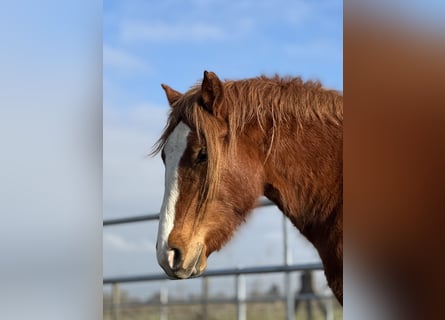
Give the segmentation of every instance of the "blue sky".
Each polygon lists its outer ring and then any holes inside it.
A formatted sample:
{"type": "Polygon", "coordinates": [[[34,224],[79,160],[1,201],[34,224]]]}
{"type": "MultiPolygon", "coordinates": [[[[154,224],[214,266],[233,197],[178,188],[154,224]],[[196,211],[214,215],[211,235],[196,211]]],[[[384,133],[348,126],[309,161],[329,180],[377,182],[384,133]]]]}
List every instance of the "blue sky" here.
{"type": "MultiPolygon", "coordinates": [[[[216,0],[170,1],[111,1],[105,0],[104,5],[104,82],[116,85],[126,101],[148,100],[156,104],[165,105],[165,100],[159,86],[163,81],[180,90],[185,90],[199,79],[205,69],[214,71],[222,78],[240,78],[256,76],[262,73],[292,75],[321,80],[327,86],[342,90],[342,1],[224,1],[216,0]]],[[[117,88],[105,86],[105,100],[117,88]]]]}
{"type": "MultiPolygon", "coordinates": [[[[342,90],[342,1],[222,1],[218,0],[160,1],[106,1],[104,2],[103,25],[104,151],[103,169],[104,189],[104,219],[158,212],[162,201],[164,168],[160,159],[147,157],[151,147],[159,136],[165,123],[168,109],[166,98],[159,84],[166,83],[180,91],[184,91],[201,79],[204,70],[214,71],[223,79],[233,79],[275,74],[300,76],[304,79],[318,79],[327,87],[342,90]]],[[[282,214],[274,207],[256,211],[225,248],[209,258],[208,269],[229,267],[278,264],[283,262],[282,235],[282,214]]],[[[104,276],[161,273],[155,257],[156,221],[145,223],[104,228],[104,276]]],[[[288,225],[293,263],[317,262],[319,256],[293,226],[288,225]]],[[[267,289],[271,281],[282,276],[270,276],[268,281],[248,284],[248,288],[267,289]]],[[[159,289],[159,284],[147,284],[134,291],[142,295],[159,289]]],[[[184,291],[193,290],[193,282],[171,282],[168,286],[182,286],[184,291]]],[[[216,281],[213,290],[219,290],[225,283],[216,281]]]]}

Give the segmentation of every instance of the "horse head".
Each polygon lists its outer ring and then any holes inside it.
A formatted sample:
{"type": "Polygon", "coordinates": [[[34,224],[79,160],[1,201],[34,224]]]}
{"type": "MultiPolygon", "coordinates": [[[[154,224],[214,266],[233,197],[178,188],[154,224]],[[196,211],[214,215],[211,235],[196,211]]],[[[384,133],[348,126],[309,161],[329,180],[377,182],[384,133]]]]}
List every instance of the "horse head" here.
{"type": "Polygon", "coordinates": [[[183,94],[178,92],[166,85],[162,85],[171,108],[168,124],[158,144],[165,167],[165,191],[161,209],[157,243],[157,258],[160,265],[171,278],[186,278],[198,276],[205,270],[208,256],[226,243],[254,205],[256,200],[263,193],[263,183],[262,160],[249,140],[241,136],[234,141],[230,134],[230,125],[227,114],[227,102],[224,98],[224,85],[213,72],[205,72],[202,83],[183,94]]]}

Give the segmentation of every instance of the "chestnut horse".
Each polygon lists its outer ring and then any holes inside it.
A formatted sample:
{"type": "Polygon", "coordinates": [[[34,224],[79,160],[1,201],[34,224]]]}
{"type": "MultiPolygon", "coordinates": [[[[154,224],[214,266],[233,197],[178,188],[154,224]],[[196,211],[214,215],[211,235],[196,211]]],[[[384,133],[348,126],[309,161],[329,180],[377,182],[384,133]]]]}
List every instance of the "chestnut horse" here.
{"type": "Polygon", "coordinates": [[[299,78],[261,77],[243,80],[222,82],[215,73],[205,71],[202,82],[183,94],[163,84],[168,101],[171,107],[167,125],[161,137],[155,146],[154,153],[161,152],[165,168],[165,192],[161,210],[157,242],[157,260],[170,278],[188,278],[200,275],[205,269],[208,256],[213,252],[222,248],[255,205],[258,198],[263,195],[276,204],[298,229],[317,249],[322,261],[329,286],[341,304],[343,296],[342,194],[342,150],[343,96],[339,92],[325,89],[317,82],[304,82],[299,78]]]}

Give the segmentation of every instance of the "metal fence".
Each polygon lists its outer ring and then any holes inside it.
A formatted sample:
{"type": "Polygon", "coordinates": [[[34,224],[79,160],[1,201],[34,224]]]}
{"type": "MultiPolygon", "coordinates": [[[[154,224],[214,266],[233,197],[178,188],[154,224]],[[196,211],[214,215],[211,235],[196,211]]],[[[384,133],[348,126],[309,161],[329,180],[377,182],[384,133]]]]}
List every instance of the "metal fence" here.
{"type": "MultiPolygon", "coordinates": [[[[285,301],[286,307],[286,320],[295,320],[295,301],[323,300],[327,301],[328,306],[325,310],[325,318],[328,320],[333,320],[332,294],[326,295],[322,295],[311,292],[300,291],[297,296],[294,279],[290,273],[299,271],[310,272],[317,270],[323,270],[322,263],[302,264],[291,264],[291,258],[290,249],[288,245],[287,224],[287,220],[283,215],[283,251],[284,263],[281,265],[277,265],[243,268],[231,268],[216,270],[208,270],[200,276],[202,283],[202,298],[198,300],[188,301],[169,301],[168,290],[166,286],[161,286],[160,297],[160,302],[150,302],[143,305],[146,306],[160,306],[160,320],[168,320],[168,306],[188,304],[198,304],[202,305],[203,311],[202,310],[203,319],[208,319],[208,304],[227,303],[236,305],[236,319],[241,320],[245,320],[247,312],[246,303],[253,302],[264,302],[285,301]],[[246,290],[245,275],[260,274],[265,274],[268,273],[284,273],[285,296],[249,297],[246,296],[246,290]],[[226,277],[231,276],[235,277],[235,298],[209,298],[208,293],[209,288],[208,279],[214,277],[226,277]]],[[[103,285],[112,285],[112,303],[110,304],[112,320],[120,320],[119,313],[121,307],[123,307],[120,301],[120,289],[119,284],[126,283],[144,282],[153,281],[167,281],[168,277],[164,274],[154,274],[140,275],[121,277],[111,277],[103,279],[103,285]]],[[[146,221],[159,220],[159,214],[151,214],[124,218],[104,220],[102,226],[106,226],[146,221]]],[[[261,207],[275,205],[267,200],[262,200],[257,207],[261,207]]],[[[307,313],[308,319],[312,319],[310,313],[307,313]]]]}

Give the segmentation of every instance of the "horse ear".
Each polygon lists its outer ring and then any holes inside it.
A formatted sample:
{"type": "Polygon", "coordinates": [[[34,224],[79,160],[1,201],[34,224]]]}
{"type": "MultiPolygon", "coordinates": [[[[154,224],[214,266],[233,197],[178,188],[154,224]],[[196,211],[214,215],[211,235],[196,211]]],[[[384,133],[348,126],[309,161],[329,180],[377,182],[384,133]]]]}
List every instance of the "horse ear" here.
{"type": "Polygon", "coordinates": [[[222,83],[214,72],[204,71],[204,75],[201,87],[201,90],[203,106],[206,110],[213,114],[216,114],[215,106],[221,101],[223,93],[223,87],[222,83]]]}
{"type": "Polygon", "coordinates": [[[161,84],[161,85],[165,92],[170,106],[176,102],[182,95],[181,93],[173,89],[167,85],[165,84],[161,84]]]}

